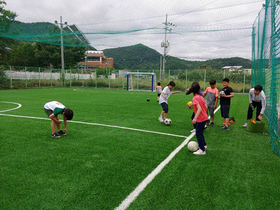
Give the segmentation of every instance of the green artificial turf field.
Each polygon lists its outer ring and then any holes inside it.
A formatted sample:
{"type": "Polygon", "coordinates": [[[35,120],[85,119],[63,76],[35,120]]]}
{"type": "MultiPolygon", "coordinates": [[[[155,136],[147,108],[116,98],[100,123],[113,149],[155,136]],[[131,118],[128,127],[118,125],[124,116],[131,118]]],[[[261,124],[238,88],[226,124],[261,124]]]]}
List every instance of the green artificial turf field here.
{"type": "MultiPolygon", "coordinates": [[[[106,89],[66,88],[45,88],[47,89],[0,90],[0,117],[1,121],[0,132],[0,163],[1,167],[0,188],[0,205],[2,209],[116,209],[144,180],[144,187],[132,202],[126,203],[129,209],[280,209],[279,197],[280,175],[280,157],[271,151],[268,134],[246,132],[242,126],[245,122],[248,103],[248,95],[236,95],[232,100],[230,115],[236,122],[230,125],[230,130],[220,130],[223,121],[219,109],[215,115],[215,127],[208,127],[204,133],[208,147],[206,156],[195,156],[184,147],[180,150],[159,171],[158,166],[191,135],[192,126],[191,121],[192,110],[187,108],[186,104],[193,96],[187,96],[183,93],[173,95],[168,99],[169,109],[168,118],[172,118],[172,125],[166,126],[157,121],[162,108],[156,101],[156,93],[106,89]],[[73,120],[68,122],[68,134],[57,139],[51,137],[50,123],[43,109],[44,103],[55,100],[74,110],[73,120]],[[146,177],[153,171],[157,172],[145,186],[146,177]],[[17,110],[4,111],[18,107],[18,105],[4,102],[13,102],[22,105],[17,110]],[[147,98],[152,99],[148,103],[147,98]]],[[[269,125],[266,121],[266,133],[269,125]]]]}

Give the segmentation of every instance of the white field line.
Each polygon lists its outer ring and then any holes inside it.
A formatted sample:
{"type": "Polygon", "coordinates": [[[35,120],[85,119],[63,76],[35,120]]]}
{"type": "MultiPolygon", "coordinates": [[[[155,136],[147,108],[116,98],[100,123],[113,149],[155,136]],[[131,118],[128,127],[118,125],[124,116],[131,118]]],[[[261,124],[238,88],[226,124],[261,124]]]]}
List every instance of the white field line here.
{"type": "Polygon", "coordinates": [[[173,158],[184,146],[188,144],[189,140],[195,135],[194,131],[190,136],[185,139],[183,143],[179,146],[163,161],[141,182],[134,190],[133,192],[129,194],[129,196],[114,210],[124,210],[129,207],[129,206],[138,196],[146,187],[162,170],[173,158]]]}
{"type": "Polygon", "coordinates": [[[1,101],[0,102],[1,103],[7,103],[19,105],[16,107],[11,109],[5,110],[1,110],[0,112],[5,112],[14,110],[20,108],[22,105],[18,103],[13,102],[1,101]]]}
{"type": "MultiPolygon", "coordinates": [[[[192,134],[185,139],[183,143],[179,146],[163,161],[141,182],[134,190],[134,191],[129,194],[126,199],[122,201],[122,203],[114,210],[124,210],[128,208],[129,206],[138,196],[146,187],[162,170],[173,158],[185,145],[187,145],[190,140],[195,134],[194,131],[192,134]]],[[[220,105],[214,112],[215,113],[220,109],[220,105]]]]}
{"type": "MultiPolygon", "coordinates": [[[[119,126],[111,125],[102,124],[96,123],[92,123],[77,121],[67,121],[67,123],[73,123],[82,124],[91,125],[107,127],[123,129],[135,131],[150,133],[163,135],[177,137],[184,138],[188,138],[185,136],[175,134],[165,133],[155,131],[145,130],[133,128],[119,126]]],[[[19,118],[35,119],[46,120],[51,120],[48,118],[35,117],[29,116],[11,115],[9,114],[0,114],[0,116],[16,117],[19,118]]]]}

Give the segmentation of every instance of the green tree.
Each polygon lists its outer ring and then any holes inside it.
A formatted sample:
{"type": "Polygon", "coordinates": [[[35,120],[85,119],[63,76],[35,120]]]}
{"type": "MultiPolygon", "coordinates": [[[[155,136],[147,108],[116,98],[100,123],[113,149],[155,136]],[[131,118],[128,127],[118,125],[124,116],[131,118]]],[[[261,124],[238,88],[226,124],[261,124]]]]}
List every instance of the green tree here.
{"type": "Polygon", "coordinates": [[[12,65],[27,66],[36,66],[35,53],[35,49],[34,44],[27,42],[19,42],[21,43],[14,45],[12,48],[14,49],[9,53],[10,55],[10,62],[8,62],[12,65]]]}
{"type": "Polygon", "coordinates": [[[61,60],[60,47],[55,45],[51,45],[38,42],[37,41],[34,45],[35,49],[34,48],[35,56],[35,60],[36,64],[34,65],[41,67],[47,67],[51,65],[52,65],[57,68],[61,67],[61,60]]]}
{"type": "MultiPolygon", "coordinates": [[[[35,51],[36,65],[38,66],[42,66],[46,67],[52,65],[56,68],[61,68],[61,54],[60,37],[58,42],[57,36],[52,36],[54,37],[49,37],[50,41],[50,43],[55,43],[55,45],[53,44],[48,44],[37,42],[35,45],[35,51]]],[[[64,39],[64,44],[69,46],[64,46],[64,58],[65,68],[76,68],[78,63],[79,62],[84,60],[85,53],[86,49],[85,47],[76,47],[81,45],[80,41],[73,36],[65,36],[64,39]]],[[[60,29],[56,26],[54,24],[53,28],[49,28],[49,34],[60,34],[60,29]]]]}
{"type": "MultiPolygon", "coordinates": [[[[4,7],[6,4],[6,2],[1,0],[0,1],[0,34],[6,34],[12,26],[12,21],[14,21],[17,15],[14,13],[4,9],[4,7]]],[[[8,38],[2,37],[0,37],[0,64],[7,64],[7,55],[8,47],[11,46],[9,45],[15,41],[13,40],[8,38]]]]}
{"type": "Polygon", "coordinates": [[[65,51],[64,49],[65,55],[64,54],[65,60],[65,68],[77,68],[77,66],[79,62],[84,60],[86,48],[84,47],[65,47],[65,51]]]}

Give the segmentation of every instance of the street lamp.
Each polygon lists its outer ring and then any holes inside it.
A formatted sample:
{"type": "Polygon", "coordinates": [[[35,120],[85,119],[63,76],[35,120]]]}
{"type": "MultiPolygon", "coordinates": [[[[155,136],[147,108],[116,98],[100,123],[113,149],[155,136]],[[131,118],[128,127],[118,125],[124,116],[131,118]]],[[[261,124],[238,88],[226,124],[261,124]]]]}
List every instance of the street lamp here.
{"type": "Polygon", "coordinates": [[[63,83],[62,83],[64,87],[65,72],[63,71],[65,71],[64,58],[64,53],[63,38],[63,32],[62,34],[63,29],[63,25],[66,25],[67,25],[67,22],[66,22],[63,24],[62,21],[62,16],[60,16],[60,21],[59,25],[58,23],[56,20],[55,23],[57,26],[58,24],[60,28],[61,44],[61,61],[62,77],[63,83]]]}

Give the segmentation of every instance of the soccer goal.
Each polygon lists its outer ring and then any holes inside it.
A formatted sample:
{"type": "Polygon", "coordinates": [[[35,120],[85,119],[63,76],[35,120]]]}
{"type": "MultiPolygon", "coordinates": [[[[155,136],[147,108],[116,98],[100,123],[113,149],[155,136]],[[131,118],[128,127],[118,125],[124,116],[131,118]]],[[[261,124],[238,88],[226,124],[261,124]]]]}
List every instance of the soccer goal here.
{"type": "Polygon", "coordinates": [[[156,74],[155,73],[139,72],[128,72],[126,76],[127,78],[127,91],[132,90],[151,90],[153,93],[156,78],[156,74]]]}

